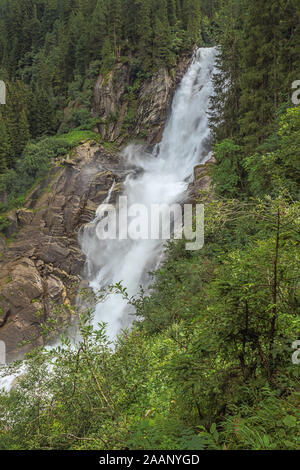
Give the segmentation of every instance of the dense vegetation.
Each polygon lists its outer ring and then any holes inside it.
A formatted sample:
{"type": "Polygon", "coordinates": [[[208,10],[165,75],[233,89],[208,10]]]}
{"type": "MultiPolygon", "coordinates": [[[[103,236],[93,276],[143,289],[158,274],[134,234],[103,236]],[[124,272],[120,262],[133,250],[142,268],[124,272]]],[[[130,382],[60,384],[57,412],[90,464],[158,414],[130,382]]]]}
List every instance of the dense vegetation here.
{"type": "MultiPolygon", "coordinates": [[[[81,125],[87,126],[91,117],[90,108],[93,85],[97,76],[101,71],[105,73],[110,71],[116,62],[127,63],[131,66],[133,76],[143,77],[162,65],[172,68],[176,63],[177,57],[185,51],[189,51],[197,41],[201,15],[201,0],[196,0],[0,0],[0,79],[6,81],[10,98],[6,106],[1,109],[2,116],[0,132],[1,142],[5,142],[5,152],[0,153],[0,171],[13,166],[30,137],[35,138],[45,134],[51,134],[81,125]]],[[[205,18],[210,14],[208,10],[205,18]]]]}
{"type": "MultiPolygon", "coordinates": [[[[112,70],[116,64],[125,64],[129,67],[130,85],[136,91],[137,87],[159,67],[165,66],[172,70],[182,53],[189,52],[199,39],[199,27],[201,26],[201,42],[210,41],[213,34],[209,26],[214,15],[213,5],[218,3],[197,0],[11,0],[0,0],[0,79],[5,81],[7,88],[7,105],[0,108],[0,198],[3,203],[0,207],[0,212],[4,213],[15,204],[23,200],[29,187],[48,171],[51,164],[50,153],[52,158],[61,155],[47,152],[48,142],[44,137],[59,134],[57,143],[52,139],[51,147],[61,148],[61,135],[75,128],[86,131],[87,138],[98,121],[91,115],[91,103],[95,81],[100,73],[106,74],[112,70]],[[22,172],[30,153],[30,168],[25,168],[24,179],[22,172]],[[33,152],[32,142],[38,145],[37,151],[33,152]],[[32,165],[38,170],[33,172],[32,165]],[[42,156],[41,148],[45,149],[42,156]]],[[[132,121],[135,117],[129,114],[128,119],[132,121]]]]}
{"type": "MultiPolygon", "coordinates": [[[[283,199],[269,200],[244,203],[236,201],[215,201],[207,205],[205,249],[198,252],[187,252],[183,242],[171,246],[168,260],[157,274],[151,297],[143,295],[129,301],[144,320],[131,331],[121,335],[114,353],[110,349],[102,326],[96,332],[88,325],[89,313],[81,315],[81,342],[74,348],[67,339],[57,350],[33,353],[28,361],[29,373],[18,381],[18,385],[9,396],[3,395],[0,403],[1,447],[7,449],[158,449],[299,449],[299,367],[293,364],[291,344],[299,332],[299,281],[300,277],[299,226],[300,202],[291,204],[283,199]]],[[[119,286],[117,290],[126,297],[126,292],[119,286]]]]}
{"type": "MultiPolygon", "coordinates": [[[[300,367],[292,362],[292,343],[300,338],[300,108],[291,103],[291,85],[293,80],[300,79],[299,58],[299,10],[297,0],[231,0],[205,3],[202,7],[202,27],[192,11],[197,2],[159,2],[160,10],[155,2],[105,2],[111,6],[127,5],[127,11],[119,16],[121,20],[105,31],[102,50],[113,52],[100,57],[101,67],[111,66],[103,57],[116,60],[118,53],[149,61],[142,74],[163,62],[171,66],[175,56],[195,42],[217,37],[220,44],[219,67],[223,74],[216,77],[211,123],[215,139],[216,165],[212,173],[215,195],[199,194],[199,200],[206,203],[205,246],[200,252],[187,252],[182,241],[170,244],[168,259],[154,277],[152,291],[130,299],[121,285],[115,287],[134,307],[140,320],[133,329],[122,334],[114,351],[108,346],[103,325],[96,331],[89,326],[90,311],[81,315],[81,343],[74,348],[66,338],[57,350],[32,352],[28,360],[28,373],[22,377],[10,395],[1,394],[0,403],[0,447],[7,449],[299,449],[300,399],[300,367]],[[150,15],[152,44],[163,44],[163,48],[146,48],[147,34],[139,35],[137,10],[129,10],[133,3],[145,9],[155,4],[158,20],[150,15]],[[164,4],[169,7],[167,31],[160,28],[165,24],[164,4]],[[155,41],[156,34],[167,42],[155,41]],[[132,22],[127,18],[134,18],[137,22],[134,28],[132,22]],[[175,50],[166,45],[171,37],[172,46],[175,50]],[[175,10],[177,20],[170,21],[175,10]]],[[[80,70],[81,49],[74,47],[70,71],[80,70]]],[[[50,1],[32,3],[51,5],[50,1]]],[[[96,50],[90,60],[98,58],[96,50]]],[[[8,66],[11,73],[16,65],[8,66]]],[[[86,7],[92,2],[82,2],[86,7]]]]}
{"type": "MultiPolygon", "coordinates": [[[[215,177],[219,187],[218,193],[230,197],[241,197],[241,192],[249,194],[252,189],[249,185],[249,171],[255,171],[254,166],[275,150],[277,155],[273,162],[286,167],[285,176],[299,182],[299,160],[296,147],[293,153],[285,159],[284,155],[279,156],[277,131],[280,118],[291,104],[292,88],[293,81],[299,79],[300,73],[299,57],[300,49],[300,17],[299,2],[295,0],[274,1],[270,0],[246,1],[228,0],[220,12],[222,33],[219,37],[221,51],[218,61],[219,74],[215,80],[216,95],[212,102],[212,116],[211,121],[217,143],[223,143],[217,155],[218,165],[215,177]],[[248,157],[255,154],[257,158],[249,161],[248,157]],[[227,184],[223,185],[223,177],[227,184]]],[[[262,191],[269,191],[266,184],[262,191]]]]}

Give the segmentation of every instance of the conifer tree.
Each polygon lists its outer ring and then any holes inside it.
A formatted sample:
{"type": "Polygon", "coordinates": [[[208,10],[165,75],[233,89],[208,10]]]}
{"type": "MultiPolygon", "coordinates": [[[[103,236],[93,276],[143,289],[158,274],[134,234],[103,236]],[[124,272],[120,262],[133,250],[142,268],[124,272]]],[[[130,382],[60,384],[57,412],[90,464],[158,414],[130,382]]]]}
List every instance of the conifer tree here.
{"type": "Polygon", "coordinates": [[[241,91],[240,86],[240,66],[241,42],[240,38],[241,34],[241,4],[235,0],[227,0],[223,5],[220,12],[222,33],[216,61],[216,66],[217,72],[213,78],[215,93],[211,100],[211,126],[213,130],[216,141],[220,142],[224,139],[229,138],[238,140],[239,132],[238,115],[239,117],[241,91]]]}
{"type": "Polygon", "coordinates": [[[7,167],[7,161],[10,154],[10,150],[11,150],[10,146],[9,137],[7,132],[5,123],[3,118],[0,115],[0,173],[2,173],[7,167]]]}
{"type": "Polygon", "coordinates": [[[183,7],[185,14],[186,42],[186,49],[196,45],[200,36],[201,13],[201,9],[200,0],[184,0],[183,7]]]}
{"type": "Polygon", "coordinates": [[[91,19],[90,40],[90,48],[93,58],[100,58],[101,50],[103,46],[104,39],[107,33],[107,23],[106,19],[107,13],[106,4],[105,6],[104,0],[98,0],[93,14],[91,19]]]}
{"type": "Polygon", "coordinates": [[[112,68],[115,62],[115,57],[111,43],[109,37],[107,36],[104,40],[103,46],[101,51],[102,63],[102,69],[104,73],[109,72],[112,68]]]}
{"type": "Polygon", "coordinates": [[[153,33],[154,37],[153,42],[153,55],[154,63],[159,66],[165,65],[169,66],[174,65],[174,54],[172,50],[172,39],[170,27],[168,19],[167,4],[166,0],[159,0],[159,2],[154,3],[154,28],[153,33]]]}
{"type": "Polygon", "coordinates": [[[173,28],[175,27],[177,22],[176,9],[176,0],[168,0],[167,7],[168,5],[168,17],[171,28],[173,28]]]}
{"type": "Polygon", "coordinates": [[[45,134],[51,134],[53,131],[53,118],[54,112],[50,98],[46,92],[44,88],[37,88],[33,94],[32,93],[31,98],[29,101],[29,117],[30,131],[32,136],[35,137],[41,136],[45,134]]]}
{"type": "Polygon", "coordinates": [[[30,138],[30,132],[28,120],[26,112],[27,111],[23,108],[20,113],[19,118],[17,124],[18,136],[16,140],[15,149],[16,156],[19,157],[22,153],[24,149],[30,138]]]}
{"type": "Polygon", "coordinates": [[[23,150],[30,138],[30,133],[27,115],[27,98],[24,87],[20,82],[7,84],[8,91],[6,104],[4,108],[3,114],[10,145],[9,148],[9,152],[7,158],[7,163],[8,167],[12,167],[17,159],[21,156],[23,150]]]}
{"type": "Polygon", "coordinates": [[[279,35],[280,45],[278,53],[278,71],[281,88],[279,92],[279,99],[288,102],[290,101],[290,92],[291,84],[300,77],[300,64],[299,60],[300,54],[300,15],[299,0],[286,0],[280,3],[279,15],[280,15],[279,29],[278,33],[279,35]]]}
{"type": "Polygon", "coordinates": [[[120,41],[122,32],[122,20],[121,15],[122,13],[121,0],[110,0],[108,7],[108,28],[111,41],[114,46],[114,49],[116,56],[120,56],[119,45],[120,41]]]}
{"type": "Polygon", "coordinates": [[[135,0],[136,10],[136,27],[137,39],[139,50],[139,54],[141,58],[143,70],[147,71],[151,67],[152,61],[152,31],[150,17],[150,0],[135,0]]]}

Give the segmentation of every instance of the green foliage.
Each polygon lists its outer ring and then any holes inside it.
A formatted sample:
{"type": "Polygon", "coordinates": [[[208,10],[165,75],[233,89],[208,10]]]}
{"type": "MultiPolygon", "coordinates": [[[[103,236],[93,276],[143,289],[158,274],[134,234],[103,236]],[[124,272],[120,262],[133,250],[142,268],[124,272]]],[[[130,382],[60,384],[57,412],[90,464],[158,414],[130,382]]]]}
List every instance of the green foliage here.
{"type": "Polygon", "coordinates": [[[86,140],[98,140],[100,136],[92,131],[82,130],[75,130],[68,133],[55,137],[49,137],[43,138],[35,142],[29,143],[25,148],[20,159],[16,161],[15,169],[7,170],[0,175],[0,194],[6,194],[8,202],[0,204],[0,212],[5,212],[14,207],[22,206],[24,203],[24,197],[30,188],[43,178],[47,177],[54,161],[57,157],[65,155],[71,148],[78,146],[81,141],[86,140]]]}
{"type": "Polygon", "coordinates": [[[101,54],[103,58],[102,61],[102,69],[103,73],[107,73],[111,71],[115,62],[115,58],[113,50],[111,46],[110,40],[107,36],[104,40],[101,54]]]}
{"type": "Polygon", "coordinates": [[[94,140],[99,141],[99,134],[96,133],[88,130],[74,129],[74,130],[69,132],[65,134],[60,135],[60,136],[57,140],[64,143],[68,149],[69,148],[75,147],[79,145],[81,141],[88,140],[94,140]]]}
{"type": "Polygon", "coordinates": [[[2,171],[6,167],[10,168],[14,166],[16,160],[21,154],[30,138],[30,132],[28,118],[28,112],[26,100],[26,91],[24,85],[18,81],[14,83],[7,82],[7,104],[1,107],[1,112],[0,116],[1,124],[0,128],[1,146],[1,152],[0,161],[2,161],[2,171]]]}
{"type": "Polygon", "coordinates": [[[16,0],[11,4],[4,0],[0,0],[1,37],[0,44],[0,61],[1,79],[5,78],[8,88],[8,99],[3,115],[10,147],[5,146],[6,162],[0,164],[0,172],[7,166],[13,167],[30,137],[36,138],[46,134],[51,135],[55,134],[62,124],[71,128],[81,125],[90,118],[91,98],[96,77],[101,71],[105,74],[111,71],[115,64],[123,56],[128,56],[131,64],[138,63],[140,71],[146,74],[161,66],[173,67],[182,51],[189,51],[200,40],[201,0],[184,0],[181,8],[176,8],[174,0],[88,0],[84,2],[77,0],[56,7],[52,0],[37,0],[27,3],[20,0],[16,0]],[[67,108],[66,116],[61,112],[67,108]]]}
{"type": "MultiPolygon", "coordinates": [[[[296,56],[300,54],[299,8],[296,0],[287,0],[280,2],[260,0],[231,0],[222,4],[218,17],[219,27],[219,55],[217,61],[218,73],[214,78],[215,94],[212,100],[211,124],[217,144],[228,138],[241,147],[239,162],[241,170],[239,176],[240,192],[248,193],[250,180],[250,190],[254,196],[263,194],[274,191],[275,180],[288,187],[292,194],[296,192],[296,173],[293,181],[292,170],[296,165],[296,154],[293,154],[294,162],[283,163],[279,148],[274,155],[268,150],[266,155],[262,150],[274,137],[278,129],[278,115],[281,110],[291,105],[291,86],[300,74],[299,62],[296,56]],[[266,182],[262,181],[266,175],[266,182]],[[254,181],[257,176],[259,182],[254,181]],[[286,177],[287,184],[283,181],[286,177]]],[[[223,180],[230,179],[231,164],[221,172],[223,180]]],[[[292,137],[287,144],[292,152],[292,137]]],[[[295,114],[289,118],[296,124],[295,114]]],[[[224,167],[224,161],[219,164],[224,167]]]]}
{"type": "MultiPolygon", "coordinates": [[[[94,330],[90,323],[92,312],[80,313],[80,341],[73,345],[69,339],[62,337],[60,346],[51,350],[38,350],[29,354],[26,361],[27,372],[22,374],[11,393],[0,395],[0,441],[2,449],[180,449],[193,450],[216,449],[292,449],[300,447],[296,430],[300,423],[299,406],[299,368],[291,362],[291,344],[300,332],[299,314],[300,302],[299,239],[298,224],[300,213],[299,203],[290,204],[286,199],[252,201],[251,203],[213,201],[206,207],[206,245],[201,252],[186,252],[183,241],[170,244],[168,258],[157,274],[151,293],[130,298],[121,283],[96,296],[99,302],[112,292],[123,296],[142,318],[132,330],[122,332],[113,350],[105,335],[105,325],[100,325],[94,330]]],[[[15,364],[6,371],[12,374],[15,364]]]]}
{"type": "Polygon", "coordinates": [[[166,377],[161,367],[161,361],[167,359],[172,352],[172,344],[167,339],[159,338],[147,341],[143,334],[136,331],[128,338],[121,338],[114,354],[112,352],[101,325],[97,331],[89,326],[89,314],[83,314],[81,318],[81,342],[74,347],[67,338],[63,339],[60,347],[51,351],[41,350],[31,353],[27,361],[27,373],[18,382],[17,388],[8,396],[2,393],[0,403],[1,422],[9,417],[10,427],[0,427],[0,441],[2,449],[20,448],[35,449],[115,449],[122,448],[143,449],[147,448],[174,449],[184,447],[201,449],[213,442],[208,433],[202,430],[198,432],[187,427],[176,416],[176,406],[171,399],[172,391],[165,382],[166,377]]]}
{"type": "MultiPolygon", "coordinates": [[[[34,182],[48,175],[51,162],[85,139],[98,139],[91,129],[96,124],[90,113],[93,86],[100,71],[107,76],[120,63],[126,64],[130,77],[127,89],[128,111],[123,129],[129,134],[136,115],[138,92],[143,79],[162,66],[172,68],[180,55],[199,43],[219,43],[219,52],[211,116],[216,164],[212,169],[215,196],[206,200],[205,246],[200,252],[185,251],[185,240],[169,244],[167,258],[157,273],[153,273],[151,290],[130,298],[125,287],[118,283],[93,301],[101,302],[110,292],[119,293],[135,311],[138,319],[131,331],[122,331],[113,349],[106,336],[105,325],[91,326],[92,312],[79,313],[80,340],[74,345],[64,336],[58,348],[33,351],[26,357],[26,368],[10,394],[0,393],[0,448],[5,449],[184,449],[189,450],[220,449],[280,450],[299,449],[299,367],[292,363],[292,343],[299,338],[300,324],[299,180],[300,114],[298,107],[289,107],[291,81],[299,78],[299,8],[296,0],[273,1],[253,0],[98,0],[54,2],[50,0],[26,2],[0,0],[0,25],[3,32],[0,39],[1,73],[7,80],[11,101],[1,110],[0,131],[0,192],[8,201],[0,206],[1,213],[24,202],[24,196],[34,182]],[[59,130],[58,137],[42,137],[45,133],[52,134],[59,130]]],[[[56,306],[56,315],[42,326],[45,341],[62,323],[61,307],[56,306]]],[[[4,214],[0,218],[0,230],[7,228],[8,220],[4,214]]],[[[116,121],[116,114],[109,116],[107,123],[116,121]]],[[[19,371],[16,363],[6,372],[19,371]]]]}
{"type": "Polygon", "coordinates": [[[290,108],[280,119],[278,132],[276,134],[276,145],[274,150],[266,153],[258,153],[250,157],[246,158],[244,164],[247,171],[250,184],[251,193],[260,195],[268,193],[273,195],[278,193],[284,191],[299,199],[300,163],[300,157],[299,153],[300,143],[300,108],[290,108]]]}
{"type": "Polygon", "coordinates": [[[229,197],[234,197],[238,195],[241,188],[241,181],[243,181],[243,169],[241,163],[241,147],[237,145],[230,139],[225,139],[220,143],[215,145],[214,153],[217,164],[213,169],[212,173],[218,195],[225,195],[229,197]]]}
{"type": "Polygon", "coordinates": [[[8,157],[11,151],[11,149],[9,137],[6,128],[6,126],[3,119],[0,119],[0,140],[1,144],[0,151],[0,173],[1,173],[6,170],[8,157]]]}
{"type": "Polygon", "coordinates": [[[296,430],[300,419],[299,410],[299,391],[287,397],[282,397],[269,387],[265,387],[260,394],[257,390],[251,390],[253,397],[251,396],[252,406],[245,404],[232,408],[231,412],[233,416],[228,417],[225,421],[222,433],[222,437],[227,440],[231,448],[238,450],[248,448],[255,450],[278,450],[287,449],[292,450],[299,449],[299,436],[296,430]]]}
{"type": "Polygon", "coordinates": [[[9,225],[9,220],[4,216],[0,216],[0,232],[3,232],[9,225]]]}

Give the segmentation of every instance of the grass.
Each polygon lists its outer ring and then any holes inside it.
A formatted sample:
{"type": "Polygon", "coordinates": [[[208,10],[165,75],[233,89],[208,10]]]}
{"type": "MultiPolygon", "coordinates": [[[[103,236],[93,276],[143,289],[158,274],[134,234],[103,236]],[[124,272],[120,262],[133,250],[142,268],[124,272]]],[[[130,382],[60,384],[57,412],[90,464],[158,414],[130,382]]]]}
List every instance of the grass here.
{"type": "Polygon", "coordinates": [[[71,147],[75,147],[79,145],[83,140],[94,140],[99,143],[101,142],[101,138],[99,134],[96,133],[91,130],[76,130],[76,129],[57,137],[59,137],[59,138],[66,141],[67,145],[71,147]]]}

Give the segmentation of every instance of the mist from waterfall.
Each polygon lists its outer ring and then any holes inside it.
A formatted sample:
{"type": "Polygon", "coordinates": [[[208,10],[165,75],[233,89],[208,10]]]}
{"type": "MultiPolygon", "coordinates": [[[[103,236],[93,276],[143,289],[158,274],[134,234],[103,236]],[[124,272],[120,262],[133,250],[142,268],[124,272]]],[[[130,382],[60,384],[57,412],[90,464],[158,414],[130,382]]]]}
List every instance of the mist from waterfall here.
{"type": "MultiPolygon", "coordinates": [[[[195,53],[191,64],[175,94],[169,118],[164,131],[161,143],[156,146],[150,155],[143,146],[131,144],[123,152],[123,159],[140,170],[130,175],[125,181],[123,195],[128,197],[128,205],[136,203],[142,204],[149,208],[153,204],[171,204],[183,202],[187,196],[188,185],[192,177],[194,167],[200,163],[204,163],[210,158],[211,136],[208,124],[208,111],[213,90],[212,79],[217,51],[216,48],[200,48],[195,53]]],[[[127,289],[129,296],[137,294],[141,285],[145,288],[149,283],[149,271],[157,268],[162,258],[165,242],[161,240],[99,240],[94,229],[87,225],[80,238],[82,249],[86,256],[87,270],[89,274],[97,272],[89,282],[95,292],[108,286],[121,282],[127,289]]],[[[96,306],[94,317],[94,324],[101,322],[107,323],[107,334],[113,340],[120,330],[130,325],[133,317],[127,303],[120,294],[111,294],[107,299],[96,306]]],[[[94,228],[100,215],[98,213],[94,222],[94,228]]],[[[109,203],[110,196],[104,202],[109,203]]]]}
{"type": "MultiPolygon", "coordinates": [[[[170,113],[163,135],[161,143],[155,146],[152,153],[147,152],[144,146],[131,144],[123,151],[123,157],[128,163],[129,168],[136,168],[126,179],[123,193],[128,199],[128,205],[136,203],[143,204],[148,208],[153,204],[171,204],[184,202],[187,197],[188,186],[192,179],[194,167],[200,163],[205,163],[211,156],[211,136],[208,124],[208,111],[211,97],[213,93],[212,77],[215,71],[214,67],[217,48],[200,48],[195,53],[191,64],[175,94],[170,113]]],[[[147,288],[150,280],[148,273],[158,267],[163,257],[165,241],[161,240],[99,240],[95,231],[96,224],[101,215],[102,204],[96,212],[94,223],[88,224],[81,233],[80,238],[81,247],[86,256],[86,267],[91,286],[96,293],[107,286],[121,282],[127,289],[130,296],[137,294],[141,285],[147,288]]],[[[99,322],[107,322],[107,333],[112,341],[123,328],[130,326],[133,319],[132,311],[120,294],[112,294],[105,301],[98,304],[95,309],[94,320],[95,327],[99,322]]],[[[24,362],[18,373],[0,378],[0,389],[10,390],[16,378],[27,370],[24,362]]],[[[103,204],[108,204],[111,199],[115,184],[114,182],[103,204]]],[[[162,212],[162,217],[169,217],[169,213],[162,212]]]]}

